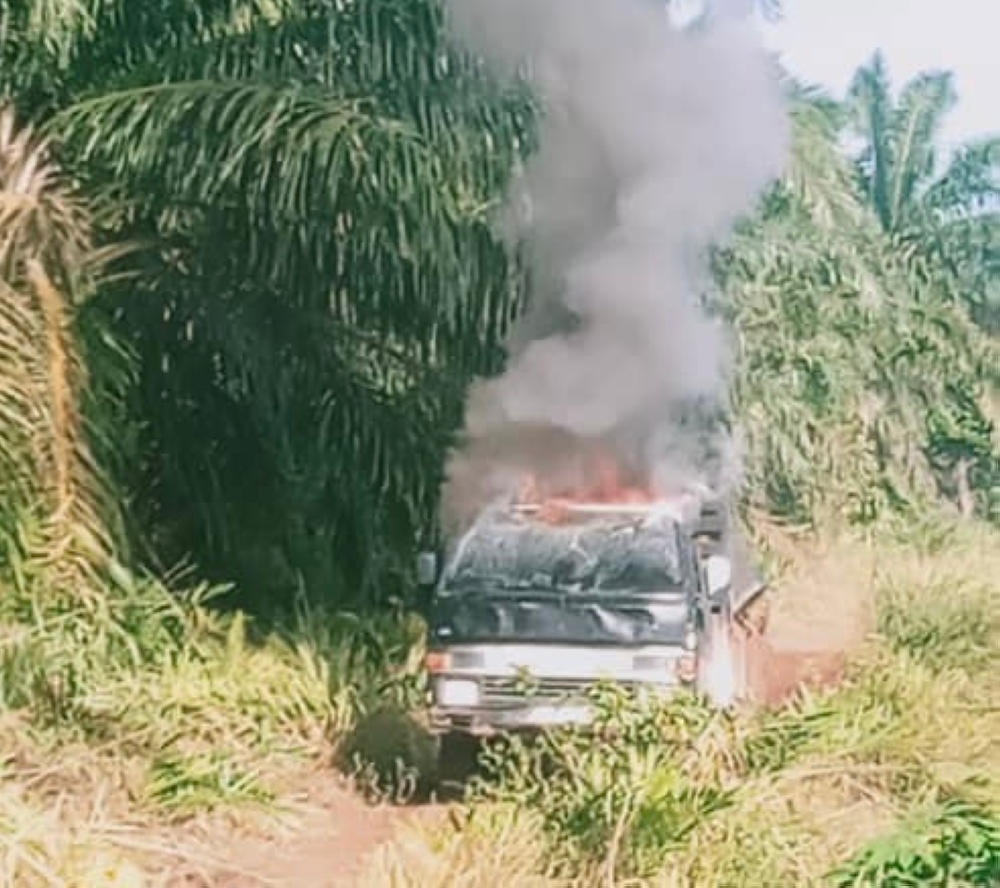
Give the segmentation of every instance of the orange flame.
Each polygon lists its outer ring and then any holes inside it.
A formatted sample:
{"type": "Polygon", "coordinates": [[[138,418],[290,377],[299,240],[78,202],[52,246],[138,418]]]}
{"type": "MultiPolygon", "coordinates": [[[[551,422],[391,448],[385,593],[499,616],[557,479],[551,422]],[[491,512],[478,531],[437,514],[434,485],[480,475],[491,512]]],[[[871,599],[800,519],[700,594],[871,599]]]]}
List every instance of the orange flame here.
{"type": "Polygon", "coordinates": [[[599,454],[586,461],[584,474],[586,481],[577,487],[554,486],[543,483],[536,474],[525,474],[516,501],[521,504],[536,504],[541,506],[540,518],[554,523],[564,519],[567,506],[577,503],[624,504],[643,504],[653,502],[660,498],[659,493],[650,486],[643,486],[629,480],[617,462],[609,455],[599,454]]]}

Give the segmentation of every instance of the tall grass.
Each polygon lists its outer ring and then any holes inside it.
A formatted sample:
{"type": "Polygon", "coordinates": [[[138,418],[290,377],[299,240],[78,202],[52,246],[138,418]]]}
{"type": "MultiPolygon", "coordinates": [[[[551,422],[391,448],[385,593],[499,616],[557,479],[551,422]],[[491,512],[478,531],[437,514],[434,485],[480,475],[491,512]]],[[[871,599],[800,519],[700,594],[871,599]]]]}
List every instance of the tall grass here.
{"type": "Polygon", "coordinates": [[[289,785],[314,769],[330,770],[338,748],[357,720],[392,696],[407,697],[419,625],[390,618],[375,621],[303,611],[294,625],[262,635],[239,613],[223,615],[209,607],[215,590],[200,588],[178,593],[157,582],[120,573],[118,586],[107,588],[99,613],[87,602],[48,594],[33,581],[0,591],[0,886],[113,885],[146,885],[140,879],[195,852],[170,830],[183,824],[236,816],[264,824],[283,814],[289,785]],[[136,835],[148,837],[135,847],[136,835]]]}

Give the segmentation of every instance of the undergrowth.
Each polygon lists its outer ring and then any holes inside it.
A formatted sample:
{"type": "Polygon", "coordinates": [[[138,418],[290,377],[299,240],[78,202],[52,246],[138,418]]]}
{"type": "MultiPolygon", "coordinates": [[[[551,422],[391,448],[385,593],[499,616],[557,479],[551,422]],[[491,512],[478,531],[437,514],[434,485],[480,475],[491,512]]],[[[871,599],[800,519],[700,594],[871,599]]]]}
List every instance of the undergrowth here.
{"type": "MultiPolygon", "coordinates": [[[[366,886],[576,886],[860,888],[997,885],[1000,837],[1000,547],[990,531],[956,527],[926,542],[883,535],[877,544],[843,540],[825,547],[826,559],[872,598],[873,636],[852,654],[844,680],[838,687],[802,693],[778,709],[720,714],[685,696],[664,705],[607,687],[597,690],[597,733],[554,732],[533,743],[510,741],[485,752],[482,772],[446,825],[411,827],[371,857],[359,879],[366,886]]],[[[183,854],[179,835],[193,823],[263,823],[284,813],[292,777],[340,765],[370,797],[402,802],[434,785],[434,751],[422,727],[421,625],[405,617],[364,618],[300,610],[295,625],[262,634],[241,615],[213,611],[211,588],[179,593],[153,581],[122,576],[98,609],[20,581],[4,591],[0,608],[0,885],[30,888],[60,885],[152,886],[164,867],[163,844],[183,854]]]]}
{"type": "MultiPolygon", "coordinates": [[[[301,609],[294,623],[261,635],[240,612],[225,614],[211,607],[215,589],[170,590],[159,582],[122,573],[109,583],[99,609],[35,583],[29,564],[0,595],[0,886],[23,888],[69,885],[89,886],[141,885],[165,863],[154,854],[129,849],[129,836],[144,830],[168,829],[213,816],[255,818],[281,815],[288,780],[317,768],[332,772],[335,751],[362,717],[389,699],[412,703],[420,654],[420,624],[400,618],[368,619],[301,609]]],[[[183,858],[183,843],[173,843],[168,858],[183,858]]]]}

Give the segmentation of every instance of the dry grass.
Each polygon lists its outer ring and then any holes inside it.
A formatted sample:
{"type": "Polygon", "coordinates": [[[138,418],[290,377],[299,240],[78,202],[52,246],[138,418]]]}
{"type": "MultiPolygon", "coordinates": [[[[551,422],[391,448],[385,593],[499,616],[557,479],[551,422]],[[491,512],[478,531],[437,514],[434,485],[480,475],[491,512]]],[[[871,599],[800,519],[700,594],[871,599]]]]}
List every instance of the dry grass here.
{"type": "Polygon", "coordinates": [[[17,126],[12,109],[0,103],[0,418],[0,468],[3,474],[0,520],[6,525],[0,555],[17,548],[34,556],[36,571],[49,570],[51,590],[82,598],[89,592],[100,596],[100,580],[94,575],[113,561],[114,543],[108,530],[119,520],[118,504],[93,454],[91,436],[93,432],[81,407],[90,377],[74,325],[77,305],[89,296],[112,252],[95,247],[88,209],[52,163],[48,144],[29,127],[17,126]]]}
{"type": "MultiPolygon", "coordinates": [[[[165,710],[157,728],[148,707],[144,709],[150,734],[159,733],[165,752],[136,745],[134,738],[76,741],[12,718],[0,735],[4,757],[0,792],[0,888],[42,888],[116,886],[140,888],[186,884],[178,881],[180,872],[196,880],[190,884],[212,885],[209,874],[227,865],[230,841],[242,832],[261,835],[278,833],[282,817],[295,815],[284,799],[291,778],[312,766],[307,758],[256,745],[239,731],[223,734],[218,700],[211,738],[185,737],[186,754],[173,753],[171,711],[165,710]],[[216,742],[224,752],[213,752],[216,742]]],[[[192,721],[201,701],[196,693],[190,701],[192,721]]],[[[239,710],[232,710],[231,726],[240,728],[239,710]]],[[[322,746],[319,742],[305,753],[315,754],[322,746]]],[[[289,746],[299,738],[290,733],[289,746]]]]}
{"type": "Polygon", "coordinates": [[[539,824],[521,812],[507,808],[481,809],[463,828],[417,825],[406,829],[392,842],[378,849],[371,857],[361,875],[352,884],[359,888],[509,888],[558,888],[565,884],[540,874],[546,870],[545,848],[538,840],[539,824]]]}
{"type": "Polygon", "coordinates": [[[228,800],[215,798],[210,809],[192,811],[183,821],[131,801],[121,785],[121,776],[111,761],[89,762],[85,753],[76,759],[74,751],[62,751],[49,776],[68,783],[58,794],[50,787],[39,787],[26,774],[6,779],[0,792],[0,882],[2,888],[165,888],[215,885],[220,875],[252,877],[258,867],[233,853],[240,846],[252,848],[266,839],[293,835],[308,819],[308,810],[290,806],[279,809],[248,809],[244,806],[218,807],[228,800]],[[69,785],[70,773],[79,781],[69,785]]]}
{"type": "Polygon", "coordinates": [[[413,626],[370,625],[314,614],[290,636],[251,642],[241,618],[223,618],[154,584],[136,583],[108,593],[106,613],[52,611],[50,597],[30,600],[30,585],[0,597],[0,624],[9,627],[0,637],[0,814],[0,888],[119,885],[205,886],[215,884],[213,873],[239,873],[243,862],[232,858],[231,848],[239,837],[259,841],[307,820],[310,812],[297,801],[302,788],[317,780],[317,764],[328,768],[321,780],[335,779],[329,765],[339,741],[382,690],[405,678],[411,666],[404,653],[413,626]],[[33,613],[35,625],[19,623],[17,613],[33,613]],[[380,633],[377,649],[367,648],[371,631],[380,633]]]}

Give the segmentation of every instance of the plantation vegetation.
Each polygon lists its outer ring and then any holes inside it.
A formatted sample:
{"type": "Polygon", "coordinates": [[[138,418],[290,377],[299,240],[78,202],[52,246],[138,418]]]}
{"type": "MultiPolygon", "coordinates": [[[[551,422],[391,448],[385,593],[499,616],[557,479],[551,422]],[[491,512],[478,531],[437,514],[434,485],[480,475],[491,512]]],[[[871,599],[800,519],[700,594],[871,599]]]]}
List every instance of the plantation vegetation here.
{"type": "MultiPolygon", "coordinates": [[[[517,253],[500,242],[491,222],[516,159],[531,151],[538,110],[529,92],[501,89],[446,39],[437,0],[0,0],[0,887],[196,885],[190,835],[271,830],[297,776],[346,770],[368,794],[397,800],[434,784],[431,743],[421,730],[423,629],[410,569],[415,550],[435,537],[438,488],[470,380],[502,368],[504,335],[525,299],[517,253]]],[[[787,78],[795,140],[789,170],[715,254],[714,306],[737,335],[736,421],[747,451],[743,517],[769,562],[780,619],[814,628],[835,613],[852,617],[837,646],[848,653],[842,681],[771,709],[721,715],[688,698],[655,709],[608,691],[598,705],[617,739],[609,745],[555,733],[541,750],[514,745],[488,751],[483,774],[450,819],[406,829],[365,860],[356,883],[373,886],[789,886],[998,886],[1000,875],[1000,137],[939,155],[936,137],[957,96],[948,73],[929,73],[895,86],[877,55],[837,100],[787,78]]]]}

